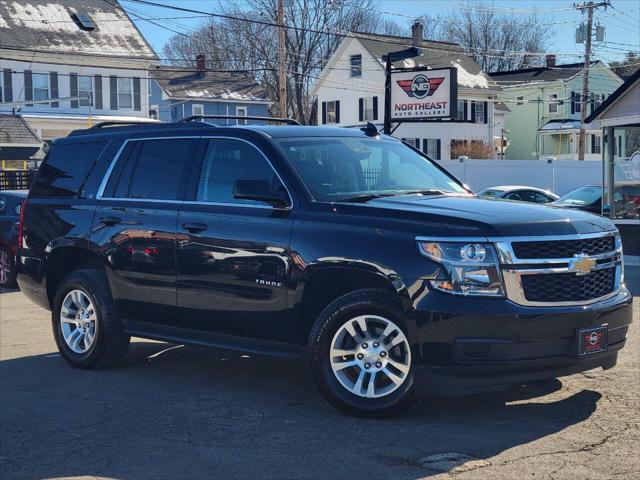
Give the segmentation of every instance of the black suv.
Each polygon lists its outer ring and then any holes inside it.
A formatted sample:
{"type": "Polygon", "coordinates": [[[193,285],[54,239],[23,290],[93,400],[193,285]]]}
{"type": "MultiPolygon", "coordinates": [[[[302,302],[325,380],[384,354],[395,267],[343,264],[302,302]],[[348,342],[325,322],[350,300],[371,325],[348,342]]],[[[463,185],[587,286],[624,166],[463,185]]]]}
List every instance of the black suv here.
{"type": "Polygon", "coordinates": [[[333,405],[355,415],[376,416],[397,412],[411,405],[418,394],[493,391],[510,384],[552,378],[599,367],[613,368],[632,319],[632,299],[624,284],[621,242],[614,225],[605,218],[574,210],[479,198],[427,156],[390,136],[379,135],[372,125],[362,130],[288,125],[214,126],[206,118],[174,124],[126,126],[97,126],[55,141],[41,167],[21,212],[18,264],[20,289],[32,300],[52,312],[53,333],[61,354],[73,367],[100,368],[121,360],[132,336],[267,354],[305,356],[318,388],[333,405]]]}

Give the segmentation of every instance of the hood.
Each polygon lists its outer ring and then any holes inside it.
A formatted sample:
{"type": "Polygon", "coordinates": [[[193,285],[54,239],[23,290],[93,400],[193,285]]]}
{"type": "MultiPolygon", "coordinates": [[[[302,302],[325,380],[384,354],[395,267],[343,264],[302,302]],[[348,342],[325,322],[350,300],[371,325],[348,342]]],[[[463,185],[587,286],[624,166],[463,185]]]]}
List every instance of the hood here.
{"type": "Polygon", "coordinates": [[[437,236],[534,236],[583,234],[615,230],[613,223],[604,217],[577,210],[520,202],[489,199],[472,196],[445,196],[400,195],[375,199],[363,204],[349,204],[343,203],[335,210],[340,213],[362,214],[384,217],[397,220],[414,221],[424,226],[433,236],[435,227],[437,236]]]}

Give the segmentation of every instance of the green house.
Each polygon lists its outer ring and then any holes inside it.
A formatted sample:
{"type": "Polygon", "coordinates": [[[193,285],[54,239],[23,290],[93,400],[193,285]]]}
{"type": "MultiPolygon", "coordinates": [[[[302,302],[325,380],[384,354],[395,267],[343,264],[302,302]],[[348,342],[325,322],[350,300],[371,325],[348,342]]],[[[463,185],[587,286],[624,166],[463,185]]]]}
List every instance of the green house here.
{"type": "MultiPolygon", "coordinates": [[[[512,109],[507,120],[505,136],[509,145],[505,152],[504,158],[509,159],[577,159],[582,102],[582,89],[584,69],[584,63],[555,65],[555,56],[549,54],[546,66],[512,71],[493,72],[489,75],[502,88],[498,98],[512,109]]],[[[607,66],[598,60],[590,64],[589,75],[589,92],[586,115],[590,114],[614,91],[622,84],[622,80],[607,66]]],[[[585,160],[602,160],[602,132],[596,125],[587,125],[586,134],[585,160]]]]}

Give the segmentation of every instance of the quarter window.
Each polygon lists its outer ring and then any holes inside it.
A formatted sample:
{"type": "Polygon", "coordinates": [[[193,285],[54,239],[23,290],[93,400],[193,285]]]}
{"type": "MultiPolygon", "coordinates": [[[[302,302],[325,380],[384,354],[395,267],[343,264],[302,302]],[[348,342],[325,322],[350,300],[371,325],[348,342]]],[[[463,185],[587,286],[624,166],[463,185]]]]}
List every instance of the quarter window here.
{"type": "Polygon", "coordinates": [[[255,147],[245,142],[229,139],[216,139],[209,141],[201,170],[196,199],[200,202],[205,202],[231,204],[242,204],[265,205],[263,202],[234,198],[233,192],[236,180],[263,180],[269,183],[274,193],[285,191],[284,187],[277,176],[274,170],[259,150],[255,147]]]}
{"type": "Polygon", "coordinates": [[[49,74],[45,73],[32,73],[33,95],[33,100],[46,100],[50,98],[49,87],[49,74]]]}
{"type": "Polygon", "coordinates": [[[78,76],[78,94],[81,98],[79,100],[79,106],[93,106],[93,78],[90,76],[78,76]]]}
{"type": "Polygon", "coordinates": [[[118,77],[117,81],[117,85],[118,103],[119,108],[133,108],[133,95],[132,78],[122,78],[118,77]]]}

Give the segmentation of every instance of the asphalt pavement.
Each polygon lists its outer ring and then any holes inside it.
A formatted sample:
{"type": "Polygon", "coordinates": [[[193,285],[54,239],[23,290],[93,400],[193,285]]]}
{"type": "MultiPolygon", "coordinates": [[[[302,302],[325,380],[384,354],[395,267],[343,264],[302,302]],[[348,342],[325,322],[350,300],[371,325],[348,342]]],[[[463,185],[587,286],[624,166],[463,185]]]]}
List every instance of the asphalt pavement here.
{"type": "MultiPolygon", "coordinates": [[[[595,370],[554,381],[517,388],[507,394],[427,400],[402,417],[382,420],[354,419],[331,408],[316,391],[302,360],[254,356],[134,339],[123,366],[107,370],[85,371],[70,368],[58,354],[51,334],[49,313],[33,305],[18,291],[0,291],[0,479],[90,478],[137,479],[415,479],[640,479],[640,330],[638,325],[640,298],[635,301],[635,321],[617,367],[608,371],[595,370]]],[[[627,268],[627,281],[640,296],[640,267],[627,268]]]]}

